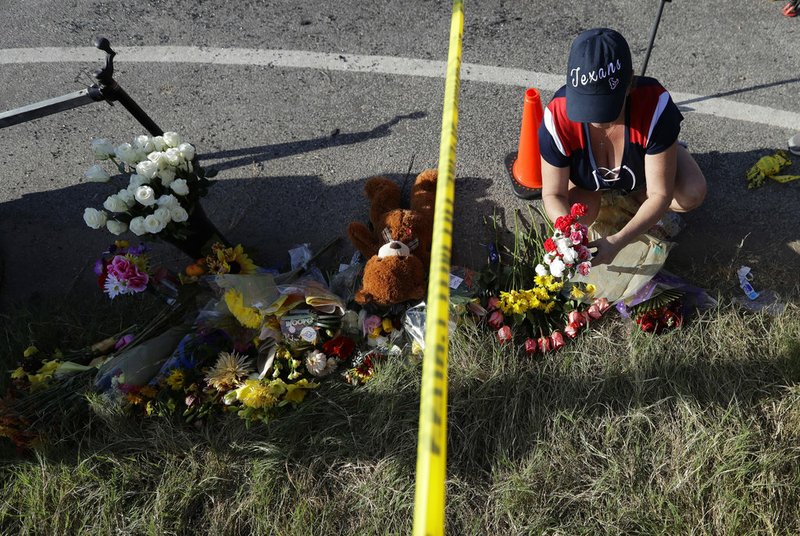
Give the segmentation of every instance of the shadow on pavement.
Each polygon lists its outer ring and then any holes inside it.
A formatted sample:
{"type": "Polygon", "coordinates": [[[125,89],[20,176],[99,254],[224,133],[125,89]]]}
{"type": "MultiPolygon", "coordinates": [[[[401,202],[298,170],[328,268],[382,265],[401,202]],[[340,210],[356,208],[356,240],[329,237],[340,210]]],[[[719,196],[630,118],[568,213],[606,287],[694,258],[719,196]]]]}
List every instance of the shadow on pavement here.
{"type": "MultiPolygon", "coordinates": [[[[696,271],[698,282],[717,283],[737,288],[736,271],[741,265],[750,266],[761,289],[770,288],[787,292],[797,291],[798,282],[796,269],[800,262],[800,212],[790,199],[800,199],[800,180],[783,184],[767,179],[761,188],[749,190],[745,179],[746,171],[763,156],[775,154],[774,147],[741,152],[717,152],[697,153],[693,155],[706,176],[708,187],[707,198],[701,207],[682,216],[688,227],[677,238],[678,246],[671,252],[667,267],[684,276],[696,271]]],[[[796,161],[792,166],[782,170],[780,174],[800,174],[800,165],[796,161]]]]}
{"type": "Polygon", "coordinates": [[[398,116],[368,131],[348,133],[341,133],[338,128],[328,136],[306,140],[217,152],[200,155],[202,161],[221,159],[231,159],[207,166],[220,171],[267,161],[272,159],[341,146],[355,144],[371,139],[384,137],[391,134],[391,128],[403,120],[424,118],[427,114],[421,110],[413,113],[398,116]]]}
{"type": "MultiPolygon", "coordinates": [[[[365,177],[335,184],[327,184],[316,175],[241,178],[217,181],[202,202],[207,214],[229,241],[243,244],[252,257],[262,266],[283,271],[289,269],[288,249],[306,242],[314,252],[338,236],[343,240],[325,257],[338,256],[332,267],[338,267],[338,262],[349,262],[354,251],[345,233],[350,221],[367,221],[369,206],[363,192],[365,177]]],[[[0,311],[10,310],[16,302],[23,303],[41,298],[61,297],[69,303],[90,303],[105,299],[97,287],[92,269],[95,260],[117,238],[108,232],[89,229],[82,220],[83,208],[87,206],[100,207],[109,192],[108,184],[83,183],[63,189],[26,195],[20,199],[0,204],[0,253],[6,266],[5,275],[0,285],[0,311]]],[[[456,210],[454,262],[463,263],[462,249],[469,259],[475,244],[460,249],[458,237],[472,224],[471,217],[494,211],[494,204],[485,197],[492,181],[472,177],[458,178],[462,186],[456,210]]],[[[153,258],[160,264],[179,270],[189,262],[188,257],[162,242],[154,241],[152,245],[153,258]]],[[[411,185],[419,170],[415,170],[407,175],[391,173],[385,175],[403,185],[406,206],[411,185]]],[[[127,234],[121,237],[136,243],[137,237],[127,234]]]]}

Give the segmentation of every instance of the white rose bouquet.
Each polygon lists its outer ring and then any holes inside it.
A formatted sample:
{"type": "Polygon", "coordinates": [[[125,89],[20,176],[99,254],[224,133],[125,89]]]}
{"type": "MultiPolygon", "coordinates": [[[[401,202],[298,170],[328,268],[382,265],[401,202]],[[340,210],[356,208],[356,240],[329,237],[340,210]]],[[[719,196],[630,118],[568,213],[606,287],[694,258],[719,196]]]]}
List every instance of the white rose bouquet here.
{"type": "Polygon", "coordinates": [[[176,245],[196,259],[202,256],[201,248],[216,235],[216,241],[225,241],[204,215],[198,199],[204,196],[212,182],[208,179],[216,173],[208,172],[195,163],[195,146],[183,140],[177,132],[167,132],[160,136],[138,135],[132,142],[115,146],[106,139],[94,139],[91,144],[95,157],[102,163],[91,166],[83,175],[87,181],[109,183],[122,177],[124,182],[119,190],[106,198],[101,209],[87,207],[83,215],[85,223],[94,230],[104,228],[116,236],[129,231],[143,238],[161,238],[176,245]],[[105,165],[108,161],[114,164],[120,174],[111,177],[105,165]]]}

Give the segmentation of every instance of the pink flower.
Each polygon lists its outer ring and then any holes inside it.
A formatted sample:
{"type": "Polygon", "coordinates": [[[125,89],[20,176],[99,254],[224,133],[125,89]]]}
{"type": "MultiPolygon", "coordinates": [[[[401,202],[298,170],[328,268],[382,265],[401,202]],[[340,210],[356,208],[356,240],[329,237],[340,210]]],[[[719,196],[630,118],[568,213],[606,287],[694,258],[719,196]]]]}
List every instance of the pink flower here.
{"type": "Polygon", "coordinates": [[[593,319],[597,319],[601,318],[603,314],[600,310],[598,306],[594,304],[592,304],[588,309],[587,314],[593,319]]]}
{"type": "Polygon", "coordinates": [[[552,344],[552,348],[554,352],[559,349],[565,345],[565,341],[560,331],[556,331],[551,334],[550,340],[552,344]]]}
{"type": "Polygon", "coordinates": [[[369,335],[376,328],[382,324],[382,320],[379,316],[375,315],[369,315],[364,318],[362,329],[365,337],[369,335]]]}
{"type": "Polygon", "coordinates": [[[578,231],[572,231],[570,234],[570,238],[574,246],[575,245],[579,245],[582,243],[583,239],[583,235],[578,231]]]}
{"type": "Polygon", "coordinates": [[[135,265],[127,258],[117,254],[109,263],[106,270],[120,280],[125,280],[136,271],[138,271],[135,265]]]}
{"type": "Polygon", "coordinates": [[[134,334],[127,334],[119,339],[116,343],[114,347],[115,350],[118,350],[128,345],[132,342],[134,338],[134,334]]]}
{"type": "Polygon", "coordinates": [[[145,290],[149,281],[149,276],[145,273],[139,272],[137,267],[136,269],[136,273],[128,277],[127,282],[127,287],[131,290],[137,292],[141,292],[145,290]]]}
{"type": "Polygon", "coordinates": [[[497,332],[497,338],[501,345],[512,340],[512,332],[510,326],[502,326],[497,332]]]}
{"type": "Polygon", "coordinates": [[[598,297],[600,298],[596,298],[593,302],[594,303],[592,304],[597,306],[601,313],[603,313],[611,306],[607,298],[603,297],[598,297]]]}
{"type": "Polygon", "coordinates": [[[538,350],[538,345],[536,339],[531,338],[527,338],[525,342],[525,349],[526,353],[531,354],[535,354],[538,350]]]}
{"type": "Polygon", "coordinates": [[[551,349],[552,345],[551,341],[549,337],[540,337],[537,342],[539,347],[543,353],[548,353],[551,349]]]}
{"type": "Polygon", "coordinates": [[[591,259],[591,251],[587,247],[583,245],[579,245],[576,249],[578,254],[578,259],[581,261],[587,261],[591,259]]]}
{"type": "Polygon", "coordinates": [[[112,259],[107,268],[108,274],[114,277],[119,281],[125,284],[128,290],[134,292],[141,292],[145,289],[149,281],[149,276],[145,273],[140,271],[137,265],[132,262],[127,258],[118,254],[112,259]]]}
{"type": "Polygon", "coordinates": [[[575,338],[579,333],[583,325],[576,323],[569,323],[564,329],[564,333],[570,338],[575,338]]]}
{"type": "Polygon", "coordinates": [[[574,310],[568,314],[568,323],[577,325],[579,328],[582,327],[585,322],[585,320],[583,315],[580,311],[574,310]]]}
{"type": "Polygon", "coordinates": [[[490,327],[494,329],[500,329],[503,325],[504,321],[504,317],[503,313],[499,310],[495,310],[491,312],[487,321],[490,327]]]}
{"type": "Polygon", "coordinates": [[[577,266],[577,270],[579,274],[583,276],[587,276],[589,274],[591,267],[591,263],[587,262],[582,262],[577,266]]]}
{"type": "Polygon", "coordinates": [[[499,308],[499,305],[500,301],[498,297],[494,296],[490,296],[487,302],[487,310],[489,311],[493,311],[499,308]]]}

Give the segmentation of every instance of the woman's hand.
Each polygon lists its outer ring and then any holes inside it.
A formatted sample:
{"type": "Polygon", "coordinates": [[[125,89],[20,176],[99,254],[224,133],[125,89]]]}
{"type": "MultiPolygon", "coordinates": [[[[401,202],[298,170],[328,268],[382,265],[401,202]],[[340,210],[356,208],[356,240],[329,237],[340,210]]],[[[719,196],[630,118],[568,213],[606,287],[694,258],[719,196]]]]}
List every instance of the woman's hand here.
{"type": "Polygon", "coordinates": [[[610,264],[622,248],[623,244],[618,243],[613,235],[608,237],[604,237],[589,243],[589,249],[596,249],[593,257],[591,261],[592,266],[597,266],[603,264],[610,264]]]}

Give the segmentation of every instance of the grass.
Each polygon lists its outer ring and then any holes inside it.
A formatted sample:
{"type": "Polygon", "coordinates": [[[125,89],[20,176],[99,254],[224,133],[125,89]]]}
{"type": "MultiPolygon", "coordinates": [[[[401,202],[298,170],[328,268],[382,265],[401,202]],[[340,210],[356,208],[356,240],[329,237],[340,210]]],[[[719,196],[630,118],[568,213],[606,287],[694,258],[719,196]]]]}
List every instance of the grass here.
{"type": "MultiPolygon", "coordinates": [[[[779,317],[745,313],[727,304],[704,314],[679,331],[656,337],[640,333],[613,316],[556,354],[536,361],[497,344],[491,335],[464,323],[451,340],[448,436],[447,533],[452,534],[800,534],[800,311],[795,304],[779,317]]],[[[360,388],[328,383],[293,412],[267,426],[245,427],[241,421],[226,418],[202,429],[163,419],[140,420],[88,413],[72,417],[32,456],[17,456],[7,447],[0,466],[0,531],[4,534],[377,534],[409,534],[412,526],[420,369],[416,363],[385,362],[374,381],[360,388]]],[[[90,312],[81,317],[51,309],[44,315],[24,312],[2,319],[0,346],[9,349],[2,362],[9,366],[33,338],[43,347],[56,341],[76,346],[126,327],[126,321],[142,311],[115,308],[109,313],[90,312]]]]}

